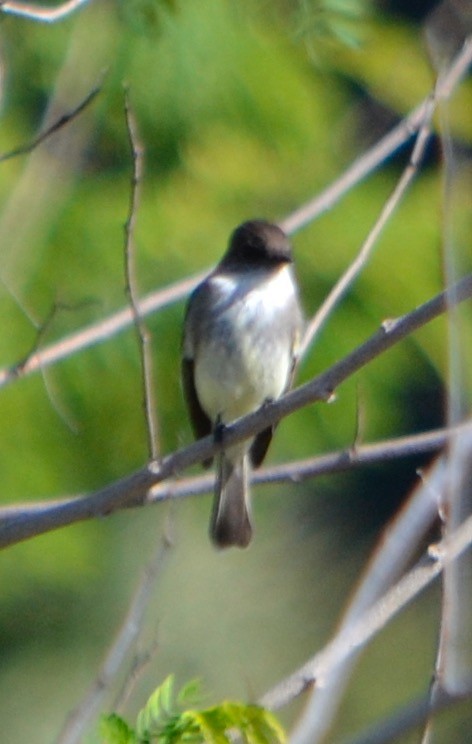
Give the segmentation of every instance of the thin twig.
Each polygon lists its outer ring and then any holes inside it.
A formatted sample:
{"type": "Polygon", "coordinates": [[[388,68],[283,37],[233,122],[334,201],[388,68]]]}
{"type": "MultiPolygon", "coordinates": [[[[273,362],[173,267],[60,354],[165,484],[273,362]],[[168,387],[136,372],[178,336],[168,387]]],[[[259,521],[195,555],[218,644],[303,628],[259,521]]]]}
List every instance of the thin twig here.
{"type": "Polygon", "coordinates": [[[142,381],[144,396],[144,406],[147,424],[148,450],[150,459],[154,460],[158,458],[159,449],[157,411],[154,391],[151,340],[150,333],[140,314],[139,310],[135,260],[135,242],[134,238],[136,218],[139,201],[143,169],[144,149],[139,134],[135,117],[131,108],[127,92],[125,92],[125,109],[127,130],[133,161],[133,172],[128,216],[125,226],[125,266],[126,290],[128,295],[140,351],[142,381]]]}
{"type": "MultiPolygon", "coordinates": [[[[472,553],[468,553],[446,568],[443,578],[440,629],[433,682],[430,691],[430,706],[432,711],[445,690],[452,695],[463,693],[472,675],[472,581],[472,553]]],[[[442,245],[445,280],[447,284],[452,283],[459,272],[463,258],[460,254],[460,241],[455,245],[453,229],[455,188],[457,167],[447,105],[439,106],[439,129],[443,157],[442,180],[442,245]]],[[[471,465],[472,443],[465,438],[451,441],[448,455],[449,485],[440,508],[444,534],[451,534],[472,510],[472,470],[471,465]]],[[[461,328],[461,318],[457,308],[452,305],[447,315],[448,325],[448,421],[453,423],[461,418],[466,410],[470,391],[465,388],[468,377],[466,356],[462,347],[462,339],[465,329],[461,328]]],[[[431,744],[437,740],[436,719],[431,717],[426,723],[421,740],[422,744],[431,744]]]]}
{"type": "Polygon", "coordinates": [[[82,739],[88,727],[102,707],[104,698],[110,691],[132,647],[141,632],[145,614],[153,595],[153,590],[157,576],[161,574],[164,562],[172,543],[168,537],[164,537],[143,571],[138,585],[132,598],[124,621],[107,653],[97,677],[80,703],[68,717],[57,740],[57,744],[76,744],[82,739]]]}
{"type": "MultiPolygon", "coordinates": [[[[30,320],[36,329],[36,335],[30,350],[22,361],[17,363],[17,369],[21,370],[22,366],[27,364],[29,359],[37,353],[43,339],[49,330],[56,316],[59,311],[75,312],[79,307],[83,307],[85,303],[78,303],[73,305],[60,302],[54,302],[46,316],[39,325],[31,316],[30,320]]],[[[41,368],[44,386],[49,400],[53,408],[65,424],[73,431],[77,430],[76,424],[72,422],[69,414],[63,409],[49,383],[46,370],[41,368]]]]}
{"type": "MultiPolygon", "coordinates": [[[[445,311],[449,295],[445,291],[403,317],[388,322],[364,343],[323,373],[270,404],[226,427],[223,439],[217,441],[210,435],[163,458],[160,463],[153,463],[118,481],[113,483],[94,493],[67,504],[52,505],[35,517],[18,513],[13,509],[0,524],[0,548],[28,538],[93,516],[104,515],[132,503],[136,505],[147,502],[147,494],[152,487],[181,472],[192,465],[210,458],[222,449],[247,439],[293,412],[313,402],[328,399],[339,385],[364,366],[401,340],[445,311]]],[[[472,274],[455,285],[454,300],[460,302],[472,296],[472,274]]]]}
{"type": "MultiPolygon", "coordinates": [[[[96,323],[90,325],[30,355],[25,359],[12,366],[0,369],[0,388],[28,375],[50,366],[78,352],[97,344],[108,340],[131,325],[133,321],[133,314],[129,306],[96,323]]],[[[199,274],[150,293],[140,300],[137,306],[140,317],[144,317],[181,299],[206,275],[199,274]]]]}
{"type": "Polygon", "coordinates": [[[307,327],[300,349],[300,356],[304,355],[335,307],[351,286],[354,280],[365,266],[382,231],[417,173],[419,165],[424,154],[430,134],[430,123],[434,110],[434,97],[431,97],[422,110],[423,120],[419,129],[409,161],[391,195],[385,203],[379,216],[361,248],[357,256],[337,282],[307,327]]]}
{"type": "Polygon", "coordinates": [[[86,4],[90,0],[69,0],[56,7],[44,6],[22,2],[18,2],[18,0],[1,0],[0,5],[0,12],[21,17],[27,18],[31,20],[49,23],[53,23],[63,19],[77,10],[82,6],[86,4]]]}
{"type": "Polygon", "coordinates": [[[158,637],[156,636],[145,650],[136,653],[133,659],[125,680],[121,688],[115,697],[111,706],[112,710],[120,713],[124,708],[131,696],[142,674],[145,669],[153,659],[159,647],[158,637]]]}
{"type": "MultiPolygon", "coordinates": [[[[424,110],[429,104],[430,96],[427,96],[413,111],[375,145],[357,159],[342,175],[320,194],[295,211],[280,223],[283,230],[289,234],[294,233],[332,207],[354,186],[358,184],[412,137],[421,126],[424,119],[424,110]]],[[[472,39],[469,38],[441,78],[435,90],[436,101],[447,99],[463,78],[472,62],[472,39]]]]}
{"type": "Polygon", "coordinates": [[[49,137],[68,124],[87,108],[102,90],[103,82],[101,80],[74,109],[62,115],[50,126],[45,131],[41,132],[30,142],[5,153],[0,155],[0,163],[15,157],[31,153],[36,148],[49,137]]]}

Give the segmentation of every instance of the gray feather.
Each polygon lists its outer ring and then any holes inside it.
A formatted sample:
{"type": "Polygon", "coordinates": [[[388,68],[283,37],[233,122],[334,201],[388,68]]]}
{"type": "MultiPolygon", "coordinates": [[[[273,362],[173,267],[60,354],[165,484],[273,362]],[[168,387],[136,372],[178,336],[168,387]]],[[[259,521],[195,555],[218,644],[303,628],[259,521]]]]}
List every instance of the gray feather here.
{"type": "Polygon", "coordinates": [[[252,527],[250,513],[248,482],[248,470],[247,455],[241,456],[234,464],[222,453],[219,458],[218,471],[215,488],[214,508],[210,525],[210,536],[217,547],[224,548],[232,546],[247,547],[252,537],[252,527]]]}

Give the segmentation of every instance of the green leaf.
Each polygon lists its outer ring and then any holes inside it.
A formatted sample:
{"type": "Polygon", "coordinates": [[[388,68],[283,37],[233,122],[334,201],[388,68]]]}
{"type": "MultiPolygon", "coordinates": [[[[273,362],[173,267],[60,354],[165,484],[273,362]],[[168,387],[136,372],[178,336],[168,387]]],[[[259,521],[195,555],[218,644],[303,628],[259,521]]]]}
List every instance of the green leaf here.
{"type": "Polygon", "coordinates": [[[201,681],[197,678],[195,678],[186,683],[179,691],[176,699],[177,705],[184,707],[195,706],[197,700],[201,699],[201,681]]]}
{"type": "Polygon", "coordinates": [[[112,714],[102,717],[99,728],[100,735],[104,742],[104,744],[137,744],[137,739],[134,730],[129,727],[125,720],[113,712],[112,714]]]}
{"type": "Polygon", "coordinates": [[[254,734],[257,738],[258,744],[284,744],[286,741],[286,735],[284,730],[280,723],[274,714],[267,710],[258,706],[252,706],[257,709],[257,714],[253,720],[253,724],[254,734]]]}
{"type": "Polygon", "coordinates": [[[283,729],[273,714],[257,705],[242,703],[238,701],[224,701],[217,705],[204,709],[189,709],[179,712],[180,708],[200,691],[200,684],[198,680],[192,680],[182,687],[177,695],[175,695],[174,675],[169,675],[160,686],[156,688],[137,717],[136,734],[119,716],[109,716],[106,744],[181,744],[229,744],[233,739],[233,734],[237,733],[245,744],[284,744],[286,739],[283,729]],[[110,731],[115,738],[108,736],[110,731]]]}
{"type": "Polygon", "coordinates": [[[200,740],[212,744],[227,744],[232,740],[229,735],[229,731],[237,731],[246,744],[284,744],[286,738],[284,730],[273,714],[256,705],[230,701],[225,701],[220,704],[207,709],[198,711],[194,710],[185,712],[182,717],[188,721],[188,730],[200,734],[200,740]]]}
{"type": "Polygon", "coordinates": [[[187,711],[183,714],[182,718],[185,722],[185,730],[187,734],[193,736],[193,741],[198,742],[205,742],[205,744],[228,744],[230,739],[225,735],[226,725],[218,717],[214,715],[214,708],[200,711],[195,710],[187,711]]]}
{"type": "Polygon", "coordinates": [[[137,733],[138,739],[145,739],[158,728],[162,728],[168,720],[173,714],[174,675],[169,675],[159,687],[152,694],[144,707],[139,713],[137,719],[137,733]]]}

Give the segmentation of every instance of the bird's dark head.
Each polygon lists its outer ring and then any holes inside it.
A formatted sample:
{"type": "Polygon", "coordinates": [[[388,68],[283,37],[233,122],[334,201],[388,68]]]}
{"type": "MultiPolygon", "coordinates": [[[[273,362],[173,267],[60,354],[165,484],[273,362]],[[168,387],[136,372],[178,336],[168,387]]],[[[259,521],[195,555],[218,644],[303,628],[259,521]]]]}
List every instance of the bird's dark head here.
{"type": "Polygon", "coordinates": [[[287,237],[279,226],[264,220],[252,220],[242,224],[235,229],[230,238],[228,249],[221,263],[225,268],[242,270],[274,266],[292,262],[292,249],[287,237]]]}

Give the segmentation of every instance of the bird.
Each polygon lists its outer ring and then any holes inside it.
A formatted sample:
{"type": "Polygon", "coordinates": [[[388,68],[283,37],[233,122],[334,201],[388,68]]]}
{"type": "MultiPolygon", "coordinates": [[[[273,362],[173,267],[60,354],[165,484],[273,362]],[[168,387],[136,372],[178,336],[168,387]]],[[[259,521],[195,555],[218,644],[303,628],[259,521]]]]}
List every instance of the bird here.
{"type": "MultiPolygon", "coordinates": [[[[294,272],[292,250],[289,240],[279,225],[261,219],[245,221],[233,231],[226,251],[215,269],[194,289],[187,303],[184,321],[182,344],[182,386],[194,434],[197,439],[212,434],[224,442],[224,427],[238,419],[277,399],[291,387],[297,362],[303,324],[298,285],[294,272]]],[[[218,455],[214,501],[210,525],[210,537],[217,548],[247,547],[252,539],[253,531],[248,480],[250,467],[257,468],[263,463],[276,425],[271,425],[250,439],[223,449],[218,455]]],[[[211,460],[203,464],[209,467],[211,460]]]]}

